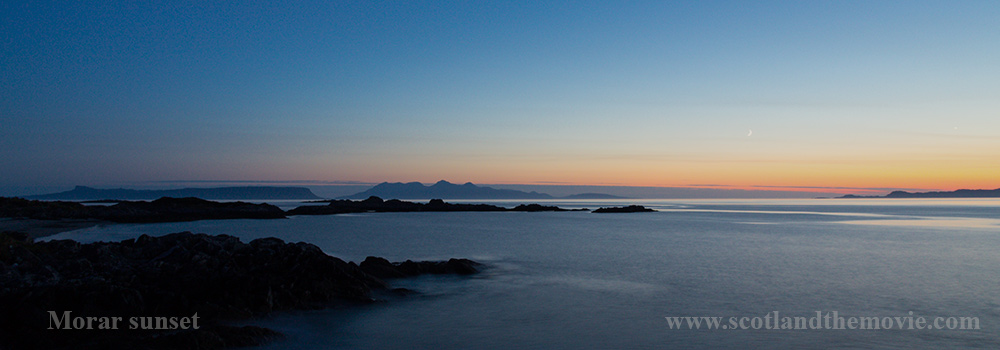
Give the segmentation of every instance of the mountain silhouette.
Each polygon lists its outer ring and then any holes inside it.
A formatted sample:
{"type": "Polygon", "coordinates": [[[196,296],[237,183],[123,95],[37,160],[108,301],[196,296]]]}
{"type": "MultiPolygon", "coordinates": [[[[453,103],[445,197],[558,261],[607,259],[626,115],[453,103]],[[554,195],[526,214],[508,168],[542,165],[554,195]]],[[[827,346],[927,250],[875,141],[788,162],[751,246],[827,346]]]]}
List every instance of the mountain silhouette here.
{"type": "Polygon", "coordinates": [[[961,189],[954,191],[943,191],[921,192],[894,191],[885,196],[871,196],[847,195],[837,198],[996,198],[1000,197],[1000,189],[987,190],[985,189],[972,190],[968,189],[961,189]]]}
{"type": "Polygon", "coordinates": [[[402,183],[395,183],[383,182],[365,191],[340,198],[347,199],[364,199],[372,196],[395,199],[430,199],[434,198],[447,199],[553,199],[553,196],[543,193],[491,188],[492,187],[478,186],[470,182],[461,185],[453,184],[444,179],[430,186],[426,186],[418,182],[402,183]]]}

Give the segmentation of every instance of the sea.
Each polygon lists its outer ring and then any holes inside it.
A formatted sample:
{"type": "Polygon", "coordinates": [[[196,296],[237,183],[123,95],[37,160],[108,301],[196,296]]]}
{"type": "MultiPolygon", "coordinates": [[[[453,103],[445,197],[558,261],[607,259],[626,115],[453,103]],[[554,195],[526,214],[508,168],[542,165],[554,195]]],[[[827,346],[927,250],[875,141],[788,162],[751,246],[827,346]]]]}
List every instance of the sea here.
{"type": "MultiPolygon", "coordinates": [[[[286,336],[259,349],[712,349],[744,348],[907,349],[1000,348],[1000,199],[910,199],[646,200],[631,199],[610,201],[529,201],[566,208],[595,208],[636,204],[658,210],[652,213],[530,212],[363,213],[266,220],[233,220],[101,226],[63,233],[48,239],[71,239],[83,242],[108,241],[185,231],[236,236],[245,242],[266,236],[315,244],[328,254],[356,263],[368,256],[381,256],[393,261],[468,258],[485,264],[482,273],[471,276],[430,276],[390,281],[393,286],[417,292],[403,297],[387,295],[370,305],[280,313],[244,322],[281,331],[286,336]]],[[[487,203],[511,207],[524,201],[453,201],[468,203],[487,203]]],[[[287,209],[302,203],[278,203],[287,209]]]]}

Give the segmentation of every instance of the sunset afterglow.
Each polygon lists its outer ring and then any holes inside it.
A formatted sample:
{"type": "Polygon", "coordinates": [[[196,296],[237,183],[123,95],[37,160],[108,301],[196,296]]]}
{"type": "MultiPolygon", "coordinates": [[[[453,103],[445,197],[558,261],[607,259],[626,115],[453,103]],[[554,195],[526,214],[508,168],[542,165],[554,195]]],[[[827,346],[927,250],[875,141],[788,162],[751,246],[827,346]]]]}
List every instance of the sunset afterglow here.
{"type": "Polygon", "coordinates": [[[485,6],[464,2],[398,3],[188,4],[113,6],[26,3],[3,11],[5,46],[0,82],[4,173],[0,186],[9,193],[71,185],[130,186],[172,181],[417,181],[429,183],[442,179],[490,184],[552,184],[739,188],[829,189],[833,193],[884,193],[892,189],[1000,188],[1000,87],[1000,49],[994,37],[1000,8],[991,2],[766,2],[539,3],[506,2],[485,6]]]}

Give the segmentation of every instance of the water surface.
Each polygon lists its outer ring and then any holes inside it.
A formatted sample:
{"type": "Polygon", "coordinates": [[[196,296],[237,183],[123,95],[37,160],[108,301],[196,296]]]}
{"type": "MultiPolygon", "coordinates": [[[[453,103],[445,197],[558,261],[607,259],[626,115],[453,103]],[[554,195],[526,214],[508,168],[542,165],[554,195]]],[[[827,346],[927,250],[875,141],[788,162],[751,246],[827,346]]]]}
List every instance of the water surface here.
{"type": "MultiPolygon", "coordinates": [[[[418,295],[363,307],[279,314],[253,323],[282,331],[289,336],[265,349],[380,349],[635,348],[644,349],[699,348],[794,347],[855,349],[954,348],[995,348],[1000,345],[1000,283],[996,276],[1000,275],[1000,201],[994,200],[859,200],[546,201],[542,203],[574,208],[642,204],[662,211],[656,213],[598,214],[583,212],[512,213],[376,213],[324,216],[302,216],[281,220],[237,220],[94,227],[59,235],[84,241],[111,240],[184,231],[240,236],[244,241],[270,236],[316,244],[327,253],[357,262],[372,254],[394,260],[437,260],[463,256],[489,265],[482,274],[471,277],[427,277],[394,281],[394,285],[422,292],[418,295]],[[978,317],[981,330],[707,330],[669,329],[665,316],[762,317],[775,310],[786,316],[814,316],[816,311],[859,317],[921,316],[926,317],[978,317]]],[[[490,202],[509,207],[520,203],[490,202]]]]}

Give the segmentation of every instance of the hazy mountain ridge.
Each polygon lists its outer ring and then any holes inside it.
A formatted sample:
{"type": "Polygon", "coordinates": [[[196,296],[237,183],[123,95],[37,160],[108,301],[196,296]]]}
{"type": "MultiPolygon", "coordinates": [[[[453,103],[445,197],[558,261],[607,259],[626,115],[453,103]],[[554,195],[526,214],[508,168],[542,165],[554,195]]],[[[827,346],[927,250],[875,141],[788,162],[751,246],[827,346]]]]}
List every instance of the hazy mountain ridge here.
{"type": "Polygon", "coordinates": [[[426,199],[431,198],[454,199],[554,199],[555,197],[543,193],[494,188],[477,186],[470,182],[460,185],[452,184],[444,179],[430,186],[426,186],[418,182],[402,183],[395,183],[383,182],[365,191],[340,198],[345,199],[364,199],[373,196],[384,198],[403,199],[426,199]]]}
{"type": "Polygon", "coordinates": [[[629,197],[618,196],[609,194],[599,193],[582,193],[580,194],[576,194],[563,197],[559,197],[562,199],[571,199],[575,200],[586,199],[626,199],[629,197]]]}
{"type": "Polygon", "coordinates": [[[268,199],[272,200],[295,199],[321,199],[306,187],[243,186],[239,187],[190,188],[163,190],[105,189],[100,189],[83,186],[76,186],[73,190],[62,192],[42,195],[26,196],[27,199],[50,200],[101,200],[105,199],[120,200],[152,200],[164,197],[182,198],[187,197],[194,197],[213,200],[249,200],[268,199]]]}
{"type": "Polygon", "coordinates": [[[1000,198],[1000,189],[994,189],[990,190],[984,189],[973,190],[967,189],[960,189],[953,191],[910,192],[904,191],[894,191],[884,196],[869,196],[847,195],[837,198],[1000,198]]]}
{"type": "Polygon", "coordinates": [[[401,199],[433,199],[437,198],[444,199],[622,199],[628,197],[623,197],[600,193],[585,193],[572,195],[564,197],[558,197],[545,193],[534,191],[527,192],[513,189],[501,189],[485,186],[478,186],[470,182],[461,185],[453,184],[443,179],[432,185],[426,186],[418,182],[403,183],[399,182],[393,183],[383,182],[365,191],[346,196],[338,197],[340,199],[365,199],[373,196],[382,198],[401,199]]]}

